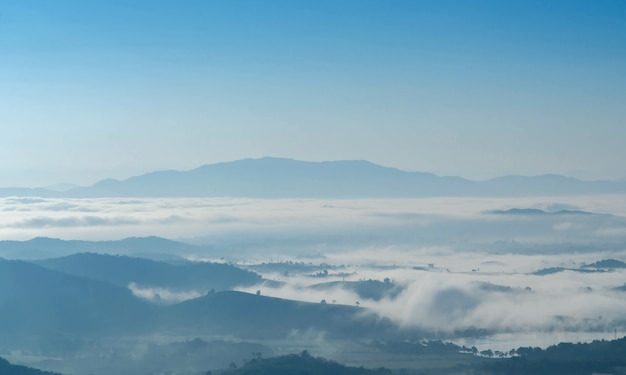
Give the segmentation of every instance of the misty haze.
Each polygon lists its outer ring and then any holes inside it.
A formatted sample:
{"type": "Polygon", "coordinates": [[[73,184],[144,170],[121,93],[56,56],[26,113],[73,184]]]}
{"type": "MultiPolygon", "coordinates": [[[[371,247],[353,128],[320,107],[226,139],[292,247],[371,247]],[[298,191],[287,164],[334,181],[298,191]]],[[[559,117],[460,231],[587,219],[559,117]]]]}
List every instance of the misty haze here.
{"type": "Polygon", "coordinates": [[[307,2],[234,0],[228,2],[5,0],[0,8],[0,375],[102,375],[383,374],[387,375],[626,374],[626,110],[626,2],[375,1],[307,2]]]}
{"type": "MultiPolygon", "coordinates": [[[[585,342],[614,339],[625,331],[626,205],[620,195],[589,191],[590,195],[532,196],[511,191],[507,197],[485,197],[480,191],[456,197],[320,198],[324,193],[311,194],[314,198],[250,198],[181,196],[177,197],[71,197],[70,191],[45,197],[11,196],[0,198],[2,216],[0,251],[3,280],[3,354],[11,361],[62,373],[148,373],[165,369],[187,374],[259,362],[265,357],[307,352],[350,366],[384,367],[392,371],[444,372],[463,365],[468,371],[492,371],[487,360],[520,358],[516,348],[544,348],[562,342],[585,342]]],[[[246,160],[256,174],[285,165],[281,159],[246,160]]],[[[301,180],[314,182],[332,164],[319,164],[315,175],[300,174],[301,180]]],[[[233,163],[221,167],[233,166],[243,180],[255,175],[233,163]]],[[[448,180],[436,180],[444,189],[448,180]]],[[[532,182],[535,189],[542,189],[541,183],[532,182]]]]}

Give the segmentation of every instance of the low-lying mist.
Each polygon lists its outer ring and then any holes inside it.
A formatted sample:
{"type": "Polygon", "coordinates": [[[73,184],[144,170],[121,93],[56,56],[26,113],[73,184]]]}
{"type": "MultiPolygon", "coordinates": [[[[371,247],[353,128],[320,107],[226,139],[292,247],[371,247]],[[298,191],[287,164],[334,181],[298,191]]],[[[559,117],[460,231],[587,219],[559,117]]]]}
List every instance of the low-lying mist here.
{"type": "MultiPolygon", "coordinates": [[[[626,299],[621,288],[626,281],[625,269],[595,269],[583,267],[603,259],[626,261],[626,198],[613,196],[494,198],[364,199],[360,200],[187,198],[147,199],[76,199],[0,198],[0,211],[7,213],[0,218],[0,238],[6,240],[26,240],[40,236],[76,240],[115,240],[132,236],[159,236],[196,245],[183,248],[175,256],[192,260],[226,262],[258,272],[267,280],[260,284],[238,289],[250,293],[316,303],[352,305],[372,310],[402,327],[430,332],[437,336],[463,339],[468,331],[491,337],[496,335],[577,332],[612,333],[626,329],[626,299]]],[[[170,305],[205,295],[207,290],[183,290],[131,282],[128,287],[135,296],[159,305],[170,305]]],[[[0,252],[0,257],[19,258],[19,254],[0,252]]]]}
{"type": "Polygon", "coordinates": [[[114,240],[134,236],[159,236],[213,247],[212,254],[183,254],[202,256],[224,256],[246,260],[258,255],[262,260],[277,254],[319,254],[356,249],[390,247],[410,250],[416,247],[448,247],[455,251],[565,253],[613,249],[623,250],[626,238],[626,198],[613,196],[585,196],[581,197],[373,199],[349,200],[193,198],[91,199],[0,198],[0,211],[7,213],[0,218],[0,240],[26,240],[40,236],[74,240],[114,240]],[[536,209],[528,214],[510,209],[536,209]]]}
{"type": "Polygon", "coordinates": [[[398,252],[390,249],[379,249],[378,256],[387,260],[379,265],[375,264],[375,250],[324,256],[327,271],[268,273],[263,276],[284,282],[281,286],[259,285],[241,289],[252,293],[258,290],[265,295],[309,301],[357,305],[372,309],[402,326],[422,329],[450,335],[472,329],[480,329],[491,334],[512,332],[589,331],[604,332],[623,331],[626,326],[624,292],[615,289],[626,282],[626,272],[622,269],[591,269],[582,267],[610,255],[626,260],[626,253],[555,255],[518,255],[438,253],[435,249],[398,252]],[[365,297],[347,287],[349,283],[366,283],[369,279],[397,286],[401,291],[395,295],[389,295],[377,300],[365,297]],[[554,268],[554,273],[542,275],[538,271],[554,268]],[[319,284],[327,283],[328,287],[320,289],[319,284]],[[336,269],[330,265],[343,265],[336,269]]]}

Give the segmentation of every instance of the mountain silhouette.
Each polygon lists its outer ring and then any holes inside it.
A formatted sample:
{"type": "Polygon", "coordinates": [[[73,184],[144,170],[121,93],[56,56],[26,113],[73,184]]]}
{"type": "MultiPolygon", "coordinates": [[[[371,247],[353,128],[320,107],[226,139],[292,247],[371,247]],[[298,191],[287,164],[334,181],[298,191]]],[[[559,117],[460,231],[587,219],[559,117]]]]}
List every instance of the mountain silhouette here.
{"type": "Polygon", "coordinates": [[[0,188],[0,196],[90,198],[107,197],[219,197],[280,198],[386,198],[448,196],[527,196],[569,194],[609,194],[626,193],[626,180],[610,181],[587,181],[551,174],[531,177],[511,175],[483,181],[473,181],[459,177],[442,177],[431,173],[406,171],[382,166],[363,160],[312,162],[270,157],[256,159],[248,159],[205,165],[188,171],[166,170],[152,172],[122,180],[106,179],[89,186],[60,191],[47,189],[11,188],[0,188]]]}
{"type": "Polygon", "coordinates": [[[263,198],[367,198],[447,196],[523,196],[559,194],[626,193],[626,181],[584,181],[556,175],[546,175],[533,177],[517,176],[506,176],[480,182],[457,177],[441,177],[431,173],[409,172],[382,166],[361,160],[310,162],[279,158],[248,159],[207,165],[188,171],[158,171],[122,180],[106,179],[91,186],[72,189],[65,194],[71,197],[240,197],[263,198]]]}
{"type": "Polygon", "coordinates": [[[159,260],[164,259],[173,260],[177,258],[170,254],[184,254],[197,252],[198,247],[188,244],[154,236],[148,237],[130,237],[120,240],[98,241],[66,240],[44,237],[38,237],[25,241],[4,240],[0,242],[0,256],[11,259],[43,259],[87,252],[99,253],[133,255],[159,260]]]}
{"type": "Polygon", "coordinates": [[[384,167],[365,161],[309,162],[278,158],[262,158],[207,165],[188,171],[158,171],[130,178],[122,181],[110,179],[101,181],[91,186],[69,190],[68,195],[76,197],[98,197],[102,196],[117,197],[184,197],[193,196],[197,197],[210,196],[233,197],[283,198],[309,197],[313,198],[334,197],[341,198],[431,195],[447,191],[451,193],[457,188],[473,184],[469,181],[455,177],[439,177],[430,173],[406,172],[397,169],[384,167]]]}

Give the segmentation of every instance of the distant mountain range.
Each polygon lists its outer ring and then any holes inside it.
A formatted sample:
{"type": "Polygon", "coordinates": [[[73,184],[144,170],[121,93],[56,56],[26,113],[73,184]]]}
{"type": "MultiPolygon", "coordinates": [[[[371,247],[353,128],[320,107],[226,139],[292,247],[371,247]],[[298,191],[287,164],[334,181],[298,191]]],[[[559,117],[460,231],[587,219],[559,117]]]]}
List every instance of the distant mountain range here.
{"type": "Polygon", "coordinates": [[[568,215],[595,215],[612,216],[605,214],[598,214],[591,212],[576,210],[561,210],[553,212],[550,212],[538,209],[530,208],[513,208],[506,210],[500,210],[488,211],[487,213],[495,214],[500,215],[538,215],[542,216],[545,215],[559,215],[563,216],[568,215]]]}
{"type": "Polygon", "coordinates": [[[578,194],[607,194],[626,193],[626,180],[614,181],[585,181],[557,175],[545,175],[532,177],[518,176],[505,176],[483,181],[473,181],[458,177],[442,177],[429,173],[404,171],[358,160],[348,161],[308,162],[289,159],[267,157],[258,159],[249,159],[206,165],[187,171],[158,171],[122,180],[106,179],[88,187],[78,187],[63,191],[39,188],[0,188],[0,196],[27,196],[79,198],[88,197],[239,197],[262,198],[364,198],[397,197],[460,196],[524,196],[578,194]]]}
{"type": "Polygon", "coordinates": [[[0,257],[11,259],[41,259],[69,255],[77,253],[91,252],[118,255],[133,255],[158,260],[182,261],[184,259],[169,254],[177,254],[184,255],[197,252],[199,248],[196,246],[159,237],[152,236],[150,237],[131,237],[120,240],[106,241],[63,240],[44,237],[37,237],[27,241],[20,241],[6,240],[0,241],[0,257]]]}

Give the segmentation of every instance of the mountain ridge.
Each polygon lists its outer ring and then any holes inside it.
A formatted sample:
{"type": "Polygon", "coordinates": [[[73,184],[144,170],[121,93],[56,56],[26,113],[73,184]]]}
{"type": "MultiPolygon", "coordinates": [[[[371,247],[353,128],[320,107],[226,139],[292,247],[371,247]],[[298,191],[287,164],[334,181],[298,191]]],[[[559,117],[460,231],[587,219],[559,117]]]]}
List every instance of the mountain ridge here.
{"type": "Polygon", "coordinates": [[[134,282],[143,286],[179,289],[212,290],[210,289],[223,290],[230,289],[241,286],[248,286],[260,283],[264,280],[257,274],[225,263],[193,262],[188,261],[174,264],[143,258],[124,255],[114,255],[83,252],[66,256],[36,261],[34,263],[50,269],[81,277],[107,282],[114,285],[125,287],[134,282]]]}
{"type": "Polygon", "coordinates": [[[589,181],[553,174],[533,176],[508,175],[481,181],[475,181],[456,176],[440,176],[427,172],[413,172],[383,166],[364,160],[346,160],[315,162],[273,157],[265,157],[257,159],[247,159],[203,165],[189,170],[158,170],[121,180],[103,179],[90,186],[75,188],[60,192],[43,189],[15,188],[0,188],[0,196],[34,196],[68,198],[128,197],[225,197],[274,198],[403,198],[445,196],[531,196],[557,194],[573,195],[578,194],[617,194],[626,193],[626,181],[613,181],[605,180],[589,181]]]}
{"type": "Polygon", "coordinates": [[[39,259],[66,256],[82,252],[90,252],[117,255],[130,255],[147,257],[158,260],[166,259],[177,260],[171,255],[172,251],[183,257],[187,252],[194,252],[201,249],[197,246],[156,236],[148,237],[129,237],[118,240],[92,241],[80,240],[67,240],[45,237],[35,237],[26,241],[0,240],[0,257],[25,260],[39,259]]]}

